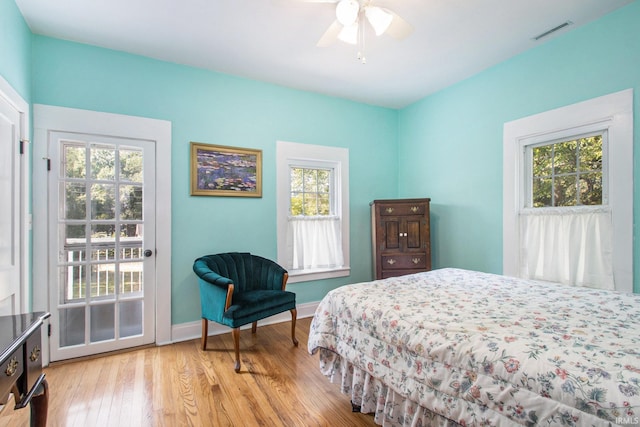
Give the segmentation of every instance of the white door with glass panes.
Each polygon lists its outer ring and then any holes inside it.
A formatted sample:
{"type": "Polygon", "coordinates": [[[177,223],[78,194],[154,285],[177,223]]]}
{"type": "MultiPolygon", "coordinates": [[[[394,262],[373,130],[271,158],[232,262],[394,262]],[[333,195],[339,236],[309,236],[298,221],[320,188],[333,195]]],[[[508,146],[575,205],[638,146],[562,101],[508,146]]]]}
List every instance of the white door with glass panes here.
{"type": "Polygon", "coordinates": [[[49,173],[50,251],[50,303],[52,331],[50,343],[52,361],[112,351],[154,342],[155,260],[155,149],[153,141],[74,133],[50,132],[49,137],[50,169],[49,173]]]}

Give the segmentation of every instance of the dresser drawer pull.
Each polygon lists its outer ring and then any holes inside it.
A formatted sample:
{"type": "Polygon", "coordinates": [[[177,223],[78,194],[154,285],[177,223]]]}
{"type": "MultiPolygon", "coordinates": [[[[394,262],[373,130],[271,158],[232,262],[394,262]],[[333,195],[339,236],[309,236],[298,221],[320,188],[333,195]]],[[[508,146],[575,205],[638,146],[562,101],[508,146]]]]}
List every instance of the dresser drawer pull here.
{"type": "Polygon", "coordinates": [[[390,207],[388,207],[387,209],[386,207],[386,212],[390,214],[394,212],[394,208],[390,207]]]}
{"type": "Polygon", "coordinates": [[[29,359],[33,362],[37,361],[39,359],[41,351],[38,345],[36,345],[31,352],[29,359]]]}
{"type": "Polygon", "coordinates": [[[387,262],[390,265],[392,265],[396,263],[395,259],[388,259],[387,262]]]}
{"type": "Polygon", "coordinates": [[[419,207],[415,206],[411,207],[410,210],[414,213],[418,212],[420,209],[419,207]]]}
{"type": "Polygon", "coordinates": [[[19,363],[17,359],[18,358],[13,357],[9,362],[5,370],[5,374],[9,377],[14,375],[17,371],[19,363]]]}
{"type": "Polygon", "coordinates": [[[413,258],[412,261],[415,265],[416,264],[420,263],[421,259],[419,258],[413,258]]]}

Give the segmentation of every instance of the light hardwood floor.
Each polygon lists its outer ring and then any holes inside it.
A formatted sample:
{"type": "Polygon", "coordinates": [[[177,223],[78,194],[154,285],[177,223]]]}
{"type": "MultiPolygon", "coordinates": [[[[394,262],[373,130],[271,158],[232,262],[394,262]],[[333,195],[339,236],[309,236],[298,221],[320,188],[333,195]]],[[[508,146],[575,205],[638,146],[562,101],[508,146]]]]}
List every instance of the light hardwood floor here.
{"type": "MultiPolygon", "coordinates": [[[[160,347],[152,347],[93,359],[53,365],[45,369],[50,388],[48,426],[172,426],[374,426],[373,416],[352,412],[348,396],[341,394],[337,384],[331,384],[318,370],[318,355],[310,356],[307,351],[308,334],[310,322],[310,318],[298,320],[296,330],[299,347],[293,347],[290,337],[290,322],[258,327],[257,334],[252,336],[250,329],[241,331],[241,373],[234,373],[232,338],[230,333],[209,337],[207,352],[200,351],[200,339],[160,347]]],[[[8,407],[0,416],[0,426],[29,426],[29,412],[27,408],[16,411],[8,407]]]]}

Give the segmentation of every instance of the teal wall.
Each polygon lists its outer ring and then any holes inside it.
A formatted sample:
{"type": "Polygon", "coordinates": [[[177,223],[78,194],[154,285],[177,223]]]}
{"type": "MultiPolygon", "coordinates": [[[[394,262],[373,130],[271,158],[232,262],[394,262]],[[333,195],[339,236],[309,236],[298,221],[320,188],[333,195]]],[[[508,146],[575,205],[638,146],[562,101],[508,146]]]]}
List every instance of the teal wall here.
{"type": "MultiPolygon", "coordinates": [[[[503,124],[519,118],[629,88],[634,88],[635,127],[634,182],[634,241],[638,241],[639,233],[637,225],[640,202],[640,175],[637,171],[640,158],[640,115],[638,111],[640,99],[640,2],[637,1],[588,25],[578,28],[407,107],[399,112],[399,196],[427,196],[432,198],[432,242],[435,267],[453,266],[497,273],[502,273],[502,166],[503,124]]],[[[636,246],[634,250],[634,271],[640,271],[640,257],[636,246]]],[[[640,293],[640,275],[634,275],[634,290],[640,293]]]]}
{"type": "Polygon", "coordinates": [[[200,316],[199,296],[192,264],[197,256],[224,251],[249,251],[272,259],[276,259],[276,197],[275,152],[277,140],[343,147],[348,148],[350,156],[351,277],[324,281],[289,284],[288,289],[296,292],[298,303],[319,301],[328,290],[342,284],[371,279],[369,202],[376,198],[395,197],[397,189],[397,111],[347,101],[104,49],[40,36],[33,36],[33,102],[38,103],[169,120],[172,124],[172,324],[198,320],[200,316]],[[263,150],[263,198],[193,197],[189,195],[189,141],[244,147],[263,150]]]}
{"type": "Polygon", "coordinates": [[[0,0],[0,74],[21,96],[25,101],[30,102],[31,96],[30,76],[31,70],[31,33],[20,12],[13,0],[0,0]]]}

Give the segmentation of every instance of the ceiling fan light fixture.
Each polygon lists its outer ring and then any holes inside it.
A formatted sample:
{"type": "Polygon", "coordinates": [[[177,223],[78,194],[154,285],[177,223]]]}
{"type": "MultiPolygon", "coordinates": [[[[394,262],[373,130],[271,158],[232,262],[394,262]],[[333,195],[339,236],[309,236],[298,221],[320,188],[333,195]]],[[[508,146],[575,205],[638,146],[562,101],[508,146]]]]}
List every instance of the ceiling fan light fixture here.
{"type": "Polygon", "coordinates": [[[358,1],[354,0],[340,0],[336,8],[336,17],[338,21],[345,27],[353,25],[357,20],[360,7],[358,1]]]}
{"type": "Polygon", "coordinates": [[[373,28],[377,37],[385,32],[389,27],[393,19],[393,15],[380,7],[370,6],[365,9],[365,14],[367,19],[373,28]]]}
{"type": "Polygon", "coordinates": [[[346,43],[356,45],[358,42],[358,31],[359,27],[357,22],[356,22],[348,26],[344,26],[338,35],[338,39],[346,43]]]}

